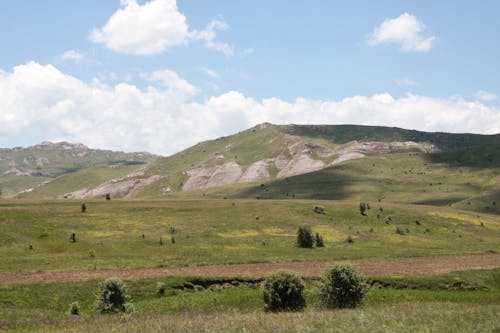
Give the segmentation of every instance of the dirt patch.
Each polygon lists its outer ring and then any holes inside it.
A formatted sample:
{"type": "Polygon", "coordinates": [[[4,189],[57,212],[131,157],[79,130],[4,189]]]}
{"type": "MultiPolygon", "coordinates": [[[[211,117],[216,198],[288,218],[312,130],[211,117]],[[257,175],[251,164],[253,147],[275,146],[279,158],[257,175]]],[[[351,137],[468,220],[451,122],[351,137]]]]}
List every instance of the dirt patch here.
{"type": "Polygon", "coordinates": [[[326,268],[332,264],[347,263],[354,265],[362,274],[374,276],[403,275],[428,275],[445,273],[453,271],[476,269],[489,269],[500,267],[500,254],[480,254],[476,255],[461,255],[403,258],[379,258],[336,261],[275,263],[263,264],[243,264],[178,267],[140,268],[97,270],[59,271],[53,271],[30,273],[0,273],[0,284],[16,284],[82,281],[117,277],[127,280],[131,280],[167,276],[216,277],[234,277],[259,278],[267,275],[273,271],[280,269],[293,270],[304,276],[321,276],[326,268]]]}

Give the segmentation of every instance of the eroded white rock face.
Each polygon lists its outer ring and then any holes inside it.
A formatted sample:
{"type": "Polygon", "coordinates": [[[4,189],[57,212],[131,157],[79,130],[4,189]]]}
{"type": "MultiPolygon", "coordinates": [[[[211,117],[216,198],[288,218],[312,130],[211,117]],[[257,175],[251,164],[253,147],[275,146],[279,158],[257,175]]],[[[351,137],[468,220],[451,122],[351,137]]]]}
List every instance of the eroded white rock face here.
{"type": "Polygon", "coordinates": [[[429,153],[440,152],[439,148],[429,143],[419,143],[411,141],[401,142],[379,142],[375,141],[365,142],[352,141],[334,150],[334,152],[338,157],[328,165],[332,166],[348,160],[356,159],[364,157],[368,154],[383,154],[396,153],[410,151],[429,153]]]}
{"type": "Polygon", "coordinates": [[[289,161],[285,167],[279,171],[277,177],[280,178],[307,173],[319,170],[325,167],[325,163],[320,160],[316,160],[312,159],[308,154],[302,154],[289,161]]]}
{"type": "Polygon", "coordinates": [[[202,165],[201,165],[189,170],[186,172],[189,178],[183,186],[183,190],[189,190],[213,187],[236,183],[243,173],[241,167],[234,161],[229,161],[221,165],[207,167],[202,165]]]}
{"type": "Polygon", "coordinates": [[[264,160],[261,160],[254,163],[247,168],[241,177],[238,181],[239,183],[246,182],[252,182],[265,179],[270,178],[270,174],[268,168],[270,164],[274,163],[274,159],[268,159],[264,160]]]}
{"type": "Polygon", "coordinates": [[[334,160],[328,165],[333,166],[342,162],[349,160],[351,160],[365,157],[365,155],[361,153],[357,152],[348,152],[350,153],[346,153],[342,154],[334,160]]]}
{"type": "Polygon", "coordinates": [[[112,180],[102,184],[94,189],[81,189],[64,195],[64,198],[76,199],[91,198],[98,198],[105,197],[108,193],[111,197],[124,198],[131,198],[137,193],[145,187],[159,180],[164,177],[157,175],[153,175],[147,178],[126,178],[112,180]]]}

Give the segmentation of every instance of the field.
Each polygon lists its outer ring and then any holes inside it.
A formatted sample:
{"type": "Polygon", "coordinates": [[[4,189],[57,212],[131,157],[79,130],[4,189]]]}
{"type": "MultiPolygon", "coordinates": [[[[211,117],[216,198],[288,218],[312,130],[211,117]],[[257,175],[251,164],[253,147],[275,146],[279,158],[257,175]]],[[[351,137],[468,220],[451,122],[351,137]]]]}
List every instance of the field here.
{"type": "Polygon", "coordinates": [[[202,200],[148,201],[91,201],[86,203],[87,213],[80,213],[80,201],[14,201],[1,202],[0,233],[0,272],[54,270],[201,265],[218,264],[334,260],[382,257],[408,257],[450,254],[483,253],[499,250],[500,218],[496,215],[488,215],[437,207],[373,203],[366,217],[359,214],[359,203],[339,201],[202,200]],[[297,226],[305,223],[311,225],[313,232],[319,232],[324,238],[327,246],[311,250],[294,247],[297,226]],[[323,206],[325,214],[314,213],[314,205],[323,206]],[[72,232],[76,237],[76,243],[69,242],[72,232]],[[350,236],[354,243],[346,242],[350,236]]]}
{"type": "Polygon", "coordinates": [[[500,309],[500,246],[500,216],[445,207],[372,202],[366,216],[359,214],[359,201],[223,199],[179,199],[169,200],[95,200],[86,202],[87,212],[81,213],[81,201],[1,200],[0,208],[0,330],[12,331],[113,332],[161,331],[258,332],[354,331],[359,332],[421,332],[423,326],[427,332],[490,332],[499,326],[496,316],[500,309]],[[324,310],[317,301],[318,278],[331,262],[347,261],[357,267],[373,285],[364,304],[356,310],[324,310]],[[302,313],[265,314],[260,288],[261,278],[279,267],[298,271],[305,278],[307,307],[302,313]],[[121,276],[127,283],[136,311],[133,315],[99,315],[93,309],[94,295],[98,281],[109,276],[121,276]],[[308,224],[325,239],[325,248],[301,249],[295,246],[296,231],[299,224],[308,224]],[[75,300],[81,304],[82,316],[69,316],[68,307],[75,300]],[[155,294],[158,281],[167,284],[166,296],[155,294]],[[324,213],[315,213],[314,206],[323,207],[324,213]],[[77,242],[69,241],[73,232],[77,242]]]}

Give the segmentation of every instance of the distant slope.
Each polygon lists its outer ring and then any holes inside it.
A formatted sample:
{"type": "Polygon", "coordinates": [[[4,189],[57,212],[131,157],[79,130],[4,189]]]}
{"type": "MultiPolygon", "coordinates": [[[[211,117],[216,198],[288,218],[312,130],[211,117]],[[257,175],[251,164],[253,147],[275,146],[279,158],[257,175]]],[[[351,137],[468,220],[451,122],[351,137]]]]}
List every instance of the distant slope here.
{"type": "Polygon", "coordinates": [[[339,144],[344,144],[354,140],[361,141],[381,141],[385,142],[402,141],[427,142],[435,145],[444,150],[452,150],[476,147],[500,145],[500,134],[494,135],[484,135],[463,133],[427,132],[403,129],[395,127],[373,126],[349,125],[285,125],[279,126],[282,131],[289,134],[304,137],[315,138],[319,138],[339,144]]]}
{"type": "Polygon", "coordinates": [[[82,173],[72,173],[55,182],[43,186],[29,194],[33,197],[60,197],[65,194],[72,198],[94,198],[109,192],[116,197],[159,198],[170,197],[189,197],[286,199],[295,198],[322,199],[377,200],[434,205],[458,205],[465,209],[496,213],[496,204],[500,189],[500,135],[431,133],[387,127],[348,125],[274,125],[265,123],[233,135],[199,143],[172,156],[158,158],[143,166],[138,172],[117,174],[107,180],[103,177],[99,178],[103,183],[89,179],[86,184],[81,183],[82,173]]]}
{"type": "Polygon", "coordinates": [[[155,156],[148,153],[131,153],[115,152],[107,150],[91,149],[81,144],[73,144],[65,142],[53,143],[45,142],[41,144],[26,148],[0,149],[0,187],[3,197],[13,196],[19,192],[35,188],[60,176],[76,172],[93,167],[119,166],[130,165],[137,167],[153,159],[155,156]]]}

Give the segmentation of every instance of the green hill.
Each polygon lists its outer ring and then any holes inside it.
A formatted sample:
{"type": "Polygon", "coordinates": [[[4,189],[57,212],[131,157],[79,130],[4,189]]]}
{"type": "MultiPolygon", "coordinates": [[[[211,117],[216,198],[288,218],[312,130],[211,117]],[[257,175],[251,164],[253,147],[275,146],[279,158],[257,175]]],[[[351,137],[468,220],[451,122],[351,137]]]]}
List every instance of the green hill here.
{"type": "MultiPolygon", "coordinates": [[[[92,167],[111,168],[115,171],[104,173],[108,176],[112,176],[116,173],[121,174],[119,169],[123,167],[136,168],[148,161],[152,160],[155,156],[148,153],[130,153],[116,152],[107,150],[91,149],[81,144],[73,144],[65,142],[54,143],[45,142],[37,145],[25,148],[18,147],[11,149],[0,149],[0,188],[2,197],[9,197],[23,191],[33,191],[58,177],[75,173],[92,167]]],[[[47,191],[41,191],[40,198],[45,195],[47,191]]],[[[61,188],[62,192],[67,189],[61,188]]],[[[94,181],[99,180],[98,176],[94,181]]]]}
{"type": "Polygon", "coordinates": [[[33,198],[56,198],[68,193],[73,198],[93,198],[110,192],[114,197],[159,198],[225,198],[295,199],[335,199],[396,202],[445,206],[452,205],[465,209],[498,214],[500,198],[500,135],[432,133],[389,127],[346,125],[274,125],[265,123],[233,135],[199,143],[172,156],[158,158],[134,173],[134,167],[122,165],[112,170],[104,168],[109,164],[94,163],[93,168],[86,170],[83,166],[76,172],[66,173],[22,196],[33,198]]]}

